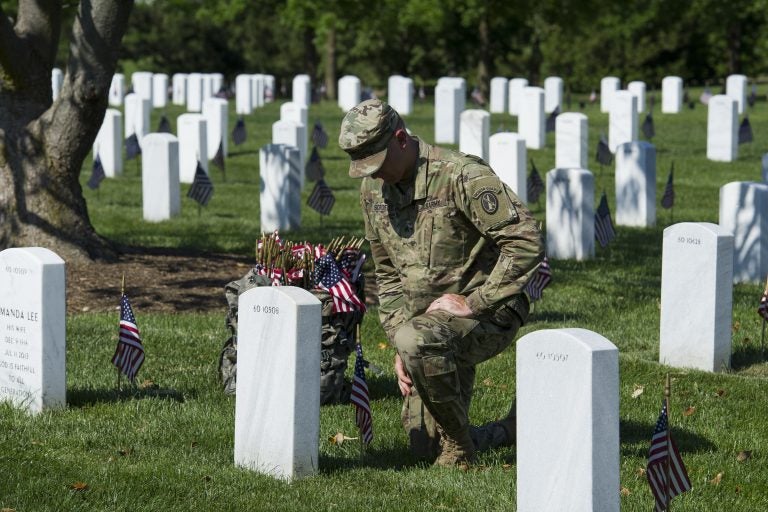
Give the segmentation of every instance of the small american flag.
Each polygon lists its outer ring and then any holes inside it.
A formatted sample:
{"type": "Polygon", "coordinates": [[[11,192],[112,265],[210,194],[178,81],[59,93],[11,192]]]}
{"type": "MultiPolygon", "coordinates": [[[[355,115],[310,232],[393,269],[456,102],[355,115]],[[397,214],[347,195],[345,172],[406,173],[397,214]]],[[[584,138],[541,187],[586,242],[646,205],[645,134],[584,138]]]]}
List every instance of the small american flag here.
{"type": "Polygon", "coordinates": [[[655,427],[651,442],[646,473],[650,487],[655,499],[655,512],[661,512],[667,509],[672,498],[686,491],[691,489],[691,484],[685,467],[677,447],[668,432],[668,424],[667,407],[664,403],[655,427]],[[666,491],[667,485],[667,463],[669,459],[669,466],[668,470],[669,476],[668,495],[666,491]]]}
{"type": "Polygon", "coordinates": [[[97,189],[104,178],[105,180],[105,172],[98,152],[93,163],[92,172],[90,177],[87,183],[87,186],[92,189],[97,189]]]}
{"type": "Polygon", "coordinates": [[[556,126],[556,118],[560,113],[560,109],[558,105],[554,110],[546,119],[545,128],[545,132],[548,133],[555,132],[556,126]]]}
{"type": "Polygon", "coordinates": [[[597,162],[603,165],[610,165],[613,160],[613,156],[610,150],[607,142],[604,135],[601,135],[597,146],[596,157],[597,162]]]}
{"type": "Polygon", "coordinates": [[[323,149],[327,147],[328,140],[328,136],[323,127],[322,123],[316,122],[313,128],[311,136],[311,140],[316,147],[323,149]]]}
{"type": "Polygon", "coordinates": [[[232,138],[235,145],[240,145],[246,141],[247,134],[245,124],[243,117],[239,117],[237,121],[232,133],[232,138]]]}
{"type": "Polygon", "coordinates": [[[166,115],[162,114],[158,127],[157,132],[160,133],[172,133],[171,125],[166,115]]]}
{"type": "Polygon", "coordinates": [[[308,181],[316,181],[322,179],[326,173],[322,163],[317,147],[313,147],[311,155],[305,166],[305,176],[308,181]]]}
{"type": "Polygon", "coordinates": [[[127,296],[123,293],[120,303],[121,313],[119,325],[119,338],[115,353],[112,359],[112,363],[133,382],[144,361],[145,356],[139,330],[136,324],[136,320],[127,296]]]}
{"type": "Polygon", "coordinates": [[[191,186],[186,196],[191,198],[203,206],[206,206],[213,194],[214,189],[212,183],[199,161],[198,161],[195,175],[191,186]]]}
{"type": "Polygon", "coordinates": [[[136,133],[132,133],[126,140],[125,138],[126,158],[127,160],[131,160],[135,158],[141,154],[141,150],[136,133]]]}
{"type": "Polygon", "coordinates": [[[748,143],[753,141],[753,134],[750,122],[748,116],[745,116],[740,125],[738,133],[738,144],[748,143]]]}
{"type": "Polygon", "coordinates": [[[333,300],[332,313],[360,311],[365,312],[366,306],[357,295],[356,291],[341,271],[333,253],[328,251],[325,255],[318,259],[315,263],[316,282],[318,287],[329,292],[333,300]]]}
{"type": "Polygon", "coordinates": [[[646,117],[642,125],[641,129],[646,139],[648,140],[652,139],[655,135],[655,128],[653,118],[651,113],[649,112],[646,117]]]}
{"type": "Polygon", "coordinates": [[[216,153],[214,157],[211,161],[218,168],[224,173],[225,171],[225,161],[223,147],[223,140],[219,145],[216,153]]]}
{"type": "Polygon", "coordinates": [[[605,248],[615,236],[615,233],[612,222],[605,192],[603,192],[598,208],[595,215],[595,237],[602,247],[605,248]]]}
{"type": "Polygon", "coordinates": [[[548,258],[545,257],[539,267],[536,274],[534,275],[526,286],[526,291],[532,302],[541,298],[544,290],[552,280],[552,275],[551,268],[548,262],[548,258]]]}
{"type": "Polygon", "coordinates": [[[661,200],[661,206],[666,209],[672,208],[674,205],[675,195],[673,177],[674,167],[674,163],[672,163],[670,170],[669,176],[667,181],[664,193],[661,200]]]}
{"type": "Polygon", "coordinates": [[[307,201],[307,205],[322,215],[329,215],[332,208],[335,202],[335,198],[332,191],[323,179],[319,179],[316,183],[307,201]]]}
{"type": "Polygon", "coordinates": [[[762,295],[759,305],[758,309],[758,313],[764,320],[768,321],[768,289],[766,289],[762,295]]]}
{"type": "Polygon", "coordinates": [[[527,203],[539,202],[539,195],[543,192],[545,185],[532,159],[531,162],[531,171],[527,180],[527,203]]]}
{"type": "Polygon", "coordinates": [[[350,399],[356,409],[356,424],[359,428],[361,439],[366,445],[370,444],[373,439],[372,416],[370,406],[369,393],[364,370],[368,363],[364,360],[361,343],[357,343],[356,348],[356,359],[350,399]]]}

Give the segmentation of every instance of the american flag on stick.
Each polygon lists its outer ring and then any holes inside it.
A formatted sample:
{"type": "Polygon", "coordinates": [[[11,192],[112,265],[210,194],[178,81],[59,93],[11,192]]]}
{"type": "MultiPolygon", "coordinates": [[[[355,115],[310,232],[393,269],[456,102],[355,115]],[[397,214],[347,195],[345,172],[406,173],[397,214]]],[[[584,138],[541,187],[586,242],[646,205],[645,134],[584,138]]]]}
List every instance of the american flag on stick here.
{"type": "Polygon", "coordinates": [[[529,204],[533,202],[538,202],[540,194],[544,191],[545,185],[532,159],[530,160],[531,166],[531,171],[528,177],[526,185],[527,201],[529,204]]]}
{"type": "Polygon", "coordinates": [[[313,128],[311,135],[311,140],[316,147],[323,149],[327,147],[328,140],[328,136],[323,127],[322,123],[316,122],[313,128]]]}
{"type": "Polygon", "coordinates": [[[203,206],[207,206],[208,203],[213,194],[214,190],[213,184],[199,161],[198,160],[195,175],[192,184],[186,196],[191,198],[203,206]]]}
{"type": "Polygon", "coordinates": [[[552,275],[551,268],[548,262],[548,258],[545,256],[538,269],[536,274],[534,275],[526,286],[526,291],[532,302],[541,298],[544,290],[552,280],[552,275]]]}
{"type": "Polygon", "coordinates": [[[612,222],[605,192],[603,192],[598,208],[595,215],[595,236],[601,247],[605,248],[615,236],[615,233],[612,222]]]}
{"type": "Polygon", "coordinates": [[[92,189],[97,189],[105,177],[105,173],[103,165],[100,158],[100,155],[97,153],[93,163],[92,173],[87,183],[87,186],[92,189]]]}
{"type": "Polygon", "coordinates": [[[666,209],[671,209],[674,205],[675,194],[674,187],[673,175],[674,169],[674,161],[671,165],[669,174],[664,193],[661,200],[661,206],[666,209]]]}
{"type": "Polygon", "coordinates": [[[323,179],[318,179],[307,201],[307,205],[322,215],[329,215],[332,208],[335,203],[335,198],[331,189],[325,182],[323,179]]]}
{"type": "Polygon", "coordinates": [[[144,349],[142,344],[139,330],[137,326],[134,314],[127,296],[124,293],[121,298],[120,305],[121,312],[119,326],[119,337],[117,347],[112,359],[112,363],[133,382],[145,359],[144,349]]]}
{"type": "Polygon", "coordinates": [[[315,266],[316,279],[318,287],[329,292],[333,300],[333,313],[359,311],[366,312],[366,306],[357,295],[356,291],[341,271],[338,263],[333,252],[328,252],[316,261],[315,266]]]}
{"type": "Polygon", "coordinates": [[[766,321],[768,321],[768,281],[766,287],[761,297],[758,309],[758,314],[766,321]]]}
{"type": "Polygon", "coordinates": [[[646,473],[650,487],[655,499],[655,512],[661,512],[669,509],[669,502],[676,496],[692,488],[685,466],[676,445],[671,437],[668,424],[667,405],[665,401],[655,427],[651,442],[646,473]]]}
{"type": "Polygon", "coordinates": [[[368,363],[363,357],[362,347],[359,341],[359,333],[356,347],[356,359],[354,371],[354,379],[352,384],[351,395],[350,399],[356,409],[356,424],[359,428],[361,440],[364,445],[370,444],[373,439],[372,416],[370,406],[369,393],[364,370],[368,363]]]}

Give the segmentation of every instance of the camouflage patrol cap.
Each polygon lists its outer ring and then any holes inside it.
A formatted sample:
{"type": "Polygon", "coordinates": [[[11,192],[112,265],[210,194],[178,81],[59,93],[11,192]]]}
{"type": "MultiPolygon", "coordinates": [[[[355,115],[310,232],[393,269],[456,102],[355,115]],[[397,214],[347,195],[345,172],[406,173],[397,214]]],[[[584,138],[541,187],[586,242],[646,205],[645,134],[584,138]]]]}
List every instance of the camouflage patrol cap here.
{"type": "Polygon", "coordinates": [[[400,118],[396,111],[389,105],[377,99],[364,101],[348,111],[342,122],[339,139],[339,146],[350,155],[351,159],[349,171],[349,176],[353,178],[361,178],[372,175],[380,168],[387,154],[387,147],[396,128],[400,122],[400,118]]]}

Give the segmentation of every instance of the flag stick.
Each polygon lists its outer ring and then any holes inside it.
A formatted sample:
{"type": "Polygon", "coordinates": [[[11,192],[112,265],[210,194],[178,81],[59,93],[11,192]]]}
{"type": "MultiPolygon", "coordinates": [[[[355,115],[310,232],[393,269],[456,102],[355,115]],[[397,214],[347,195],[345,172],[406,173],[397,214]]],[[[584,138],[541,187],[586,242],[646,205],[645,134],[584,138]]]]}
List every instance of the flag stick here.
{"type": "MultiPolygon", "coordinates": [[[[120,368],[116,366],[117,380],[117,387],[118,393],[121,389],[121,375],[120,368]]],[[[121,285],[121,299],[123,298],[122,297],[125,293],[125,275],[123,272],[122,276],[121,285]]],[[[119,316],[120,318],[121,313],[120,311],[119,316]]],[[[119,331],[118,333],[118,338],[119,336],[119,331]]],[[[118,343],[119,345],[119,341],[118,339],[118,343]]]]}
{"type": "Polygon", "coordinates": [[[669,373],[667,373],[665,386],[664,390],[665,402],[667,413],[666,447],[667,447],[665,489],[665,511],[670,512],[670,473],[672,449],[671,440],[670,408],[669,404],[671,392],[671,381],[669,373]]]}
{"type": "MultiPolygon", "coordinates": [[[[760,348],[761,346],[761,355],[764,360],[765,358],[764,342],[766,327],[766,320],[763,316],[762,328],[761,341],[760,348]]],[[[768,295],[768,278],[767,276],[766,283],[764,290],[764,295],[768,295]]]]}
{"type": "MultiPolygon", "coordinates": [[[[360,457],[361,463],[364,459],[366,448],[365,443],[363,438],[364,438],[362,431],[361,431],[359,436],[360,442],[360,457]]],[[[359,345],[361,344],[360,331],[360,322],[356,326],[356,344],[359,345]]]]}

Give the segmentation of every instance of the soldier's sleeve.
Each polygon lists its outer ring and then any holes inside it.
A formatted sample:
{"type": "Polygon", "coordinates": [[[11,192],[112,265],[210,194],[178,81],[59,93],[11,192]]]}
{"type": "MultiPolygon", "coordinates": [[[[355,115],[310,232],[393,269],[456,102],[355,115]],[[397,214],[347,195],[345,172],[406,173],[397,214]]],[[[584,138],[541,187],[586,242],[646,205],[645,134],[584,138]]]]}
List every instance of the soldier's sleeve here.
{"type": "Polygon", "coordinates": [[[541,233],[533,216],[514,193],[487,166],[480,164],[468,164],[462,171],[462,177],[457,182],[457,202],[484,237],[492,239],[499,249],[500,254],[490,275],[483,285],[471,293],[467,298],[467,304],[477,315],[494,309],[510,299],[514,295],[522,292],[530,278],[534,275],[544,256],[544,245],[541,233]]]}
{"type": "MultiPolygon", "coordinates": [[[[390,343],[394,346],[394,334],[405,320],[402,308],[403,303],[402,286],[398,273],[386,249],[380,241],[378,236],[373,228],[369,218],[369,213],[364,204],[361,204],[362,208],[365,227],[365,236],[370,245],[371,253],[375,268],[375,276],[378,290],[379,308],[379,318],[390,343]]],[[[364,203],[363,198],[360,203],[364,203]]]]}

